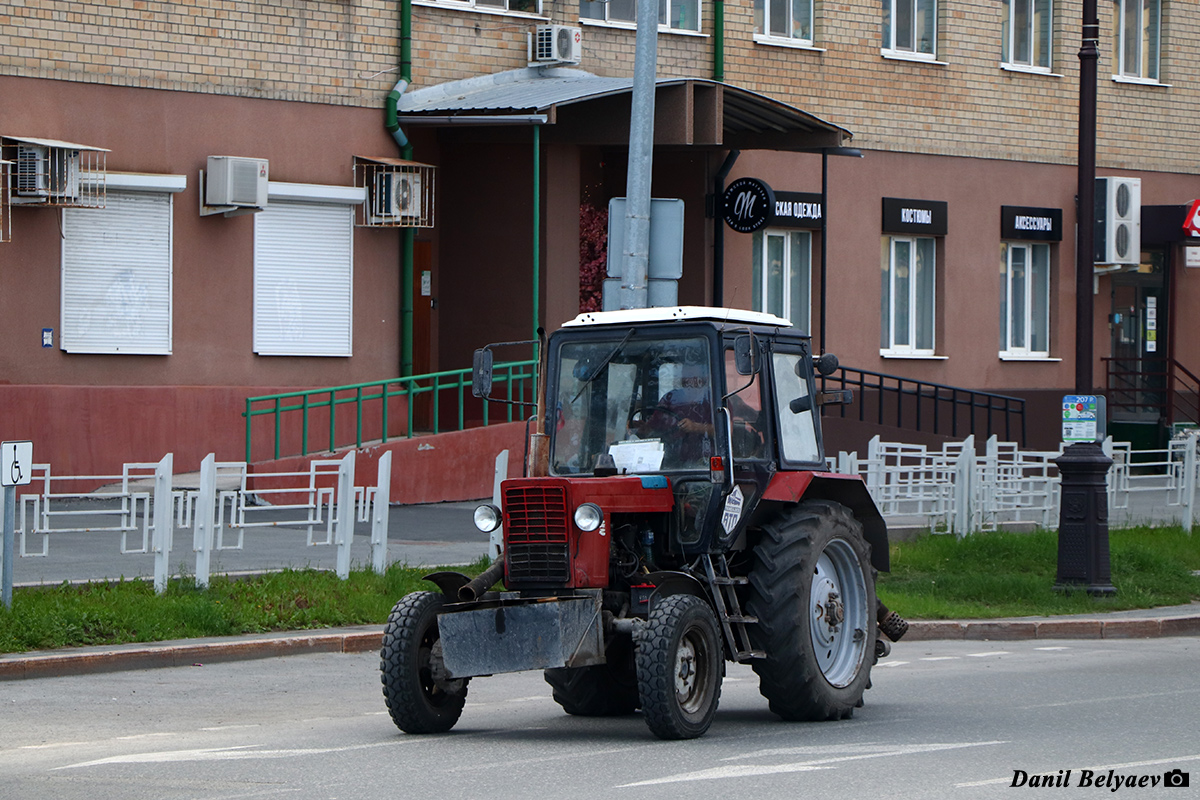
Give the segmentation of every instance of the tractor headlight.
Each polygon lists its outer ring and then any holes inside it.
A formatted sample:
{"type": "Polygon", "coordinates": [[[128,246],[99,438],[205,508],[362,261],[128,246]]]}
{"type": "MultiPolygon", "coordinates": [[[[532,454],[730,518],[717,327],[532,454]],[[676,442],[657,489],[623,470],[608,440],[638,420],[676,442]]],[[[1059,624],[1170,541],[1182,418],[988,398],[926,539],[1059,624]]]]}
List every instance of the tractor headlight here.
{"type": "Polygon", "coordinates": [[[577,508],[574,513],[574,521],[576,526],[581,530],[587,532],[594,531],[599,528],[603,520],[603,512],[598,506],[592,503],[584,503],[577,508]]]}
{"type": "Polygon", "coordinates": [[[495,506],[489,504],[485,504],[477,507],[474,512],[473,517],[474,523],[481,532],[490,533],[500,526],[502,519],[502,513],[500,509],[495,506]]]}

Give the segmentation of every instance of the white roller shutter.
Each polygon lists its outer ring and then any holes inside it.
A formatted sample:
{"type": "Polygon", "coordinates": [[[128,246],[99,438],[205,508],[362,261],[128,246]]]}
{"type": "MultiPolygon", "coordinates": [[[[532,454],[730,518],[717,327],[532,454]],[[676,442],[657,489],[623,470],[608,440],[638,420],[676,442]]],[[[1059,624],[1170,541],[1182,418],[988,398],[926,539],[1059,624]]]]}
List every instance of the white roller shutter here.
{"type": "Polygon", "coordinates": [[[171,354],[172,343],[172,194],[109,191],[104,209],[63,209],[63,225],[61,323],[61,349],[74,353],[171,354]]]}
{"type": "Polygon", "coordinates": [[[254,352],[260,355],[315,356],[350,356],[352,343],[352,209],[344,204],[272,202],[266,209],[255,214],[254,271],[254,352]]]}

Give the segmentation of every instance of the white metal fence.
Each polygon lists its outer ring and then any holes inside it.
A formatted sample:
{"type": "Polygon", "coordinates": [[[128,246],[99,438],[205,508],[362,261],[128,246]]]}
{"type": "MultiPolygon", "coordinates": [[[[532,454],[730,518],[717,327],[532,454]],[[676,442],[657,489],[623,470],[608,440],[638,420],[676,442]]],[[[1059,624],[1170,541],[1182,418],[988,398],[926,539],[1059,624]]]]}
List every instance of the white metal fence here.
{"type": "MultiPolygon", "coordinates": [[[[117,532],[121,554],[153,554],[155,591],[165,590],[176,530],[191,530],[196,582],[207,586],[214,552],[243,549],[247,534],[272,528],[305,529],[307,546],[336,548],[336,574],[348,576],[355,522],[370,523],[370,563],[377,572],[386,569],[391,453],[381,457],[374,487],[356,484],[354,451],[339,459],[314,460],[304,472],[250,473],[245,462],[217,462],[211,453],[201,464],[198,488],[173,487],[173,456],[169,453],[156,463],[126,463],[119,475],[55,476],[49,464],[35,464],[32,484],[18,497],[15,557],[48,558],[52,534],[72,532],[117,532]]],[[[1062,451],[1028,451],[990,437],[980,450],[973,437],[935,449],[920,445],[881,441],[878,436],[870,441],[865,458],[844,452],[828,460],[831,470],[861,475],[883,516],[893,525],[907,525],[958,535],[1020,524],[1057,527],[1060,486],[1055,460],[1062,451]]],[[[1177,523],[1191,531],[1195,503],[1200,435],[1193,432],[1160,450],[1133,451],[1128,443],[1106,441],[1103,446],[1114,462],[1108,474],[1110,524],[1177,523]]],[[[497,484],[508,469],[506,451],[497,459],[497,484]]],[[[488,549],[494,557],[501,547],[497,534],[488,549]]]]}
{"type": "Polygon", "coordinates": [[[379,460],[376,486],[355,486],[355,452],[338,459],[314,460],[304,472],[249,472],[245,462],[217,462],[212,453],[202,461],[197,489],[173,488],[173,454],[168,454],[158,463],[125,463],[120,475],[72,476],[53,475],[50,464],[35,464],[31,491],[19,495],[15,533],[18,544],[15,555],[26,558],[49,557],[51,535],[64,533],[119,532],[121,554],[154,554],[154,590],[165,591],[176,529],[191,529],[197,585],[208,585],[213,552],[243,549],[247,531],[270,528],[299,528],[307,530],[307,545],[336,547],[336,574],[348,577],[355,522],[370,522],[371,567],[381,573],[387,566],[387,535],[392,453],[386,452],[379,460]]]}
{"type": "MultiPolygon", "coordinates": [[[[980,453],[973,435],[960,442],[947,443],[939,449],[872,438],[865,457],[844,452],[828,460],[831,470],[862,476],[882,515],[892,523],[903,523],[959,535],[1025,523],[1052,529],[1058,527],[1060,480],[1055,460],[1063,451],[1021,450],[1015,443],[1001,442],[994,436],[986,441],[980,453]]],[[[1197,478],[1198,434],[1192,431],[1184,437],[1173,439],[1161,450],[1133,450],[1129,443],[1105,440],[1103,452],[1114,460],[1107,479],[1110,524],[1176,523],[1191,531],[1196,496],[1197,478]]]]}

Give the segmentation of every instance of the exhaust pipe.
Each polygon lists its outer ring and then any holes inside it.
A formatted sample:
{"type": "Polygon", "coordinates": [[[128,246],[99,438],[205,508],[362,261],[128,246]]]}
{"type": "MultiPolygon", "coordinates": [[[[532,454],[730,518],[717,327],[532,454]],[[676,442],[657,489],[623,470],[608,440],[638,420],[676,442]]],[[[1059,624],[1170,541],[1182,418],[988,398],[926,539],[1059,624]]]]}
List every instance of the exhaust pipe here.
{"type": "Polygon", "coordinates": [[[893,642],[897,642],[902,638],[909,628],[909,623],[893,611],[889,610],[882,602],[877,600],[877,622],[878,630],[886,636],[893,642]]]}
{"type": "Polygon", "coordinates": [[[465,602],[472,602],[477,600],[489,589],[503,577],[505,568],[505,557],[503,554],[486,570],[476,578],[470,581],[459,589],[458,594],[459,600],[465,602]]]}

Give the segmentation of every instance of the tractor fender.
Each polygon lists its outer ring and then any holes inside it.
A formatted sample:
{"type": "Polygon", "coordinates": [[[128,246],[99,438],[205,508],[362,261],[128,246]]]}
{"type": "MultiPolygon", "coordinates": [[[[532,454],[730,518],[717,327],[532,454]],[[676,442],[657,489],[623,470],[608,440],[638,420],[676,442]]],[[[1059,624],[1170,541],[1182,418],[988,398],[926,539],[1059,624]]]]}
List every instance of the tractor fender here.
{"type": "Polygon", "coordinates": [[[644,576],[646,582],[654,585],[655,589],[650,598],[647,611],[651,608],[660,600],[669,596],[681,594],[690,594],[700,598],[711,604],[712,600],[704,584],[698,579],[686,573],[675,571],[657,571],[644,576]]]}
{"type": "Polygon", "coordinates": [[[798,503],[805,500],[823,499],[833,501],[849,508],[863,528],[864,538],[871,547],[871,565],[881,572],[890,571],[887,525],[860,476],[835,473],[809,472],[779,472],[773,476],[762,496],[762,500],[789,503],[798,503]]]}
{"type": "Polygon", "coordinates": [[[469,576],[453,571],[440,571],[423,576],[423,580],[429,581],[435,584],[446,598],[447,603],[459,603],[459,591],[472,580],[469,576]]]}

